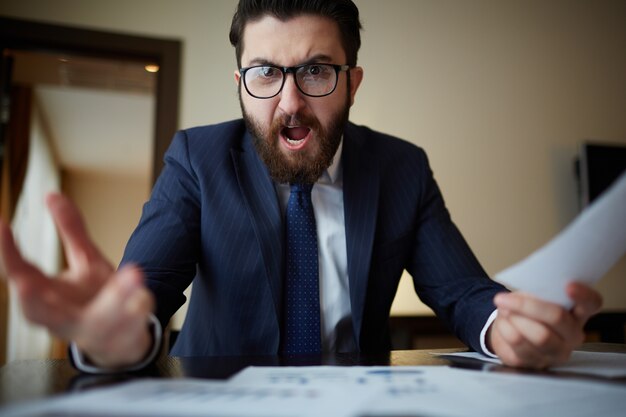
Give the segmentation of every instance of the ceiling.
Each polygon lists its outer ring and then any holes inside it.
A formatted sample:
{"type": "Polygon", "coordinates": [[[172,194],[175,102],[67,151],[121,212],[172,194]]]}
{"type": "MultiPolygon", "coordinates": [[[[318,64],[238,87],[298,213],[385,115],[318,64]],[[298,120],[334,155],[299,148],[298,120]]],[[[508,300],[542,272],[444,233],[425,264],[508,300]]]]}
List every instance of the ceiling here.
{"type": "Polygon", "coordinates": [[[67,56],[35,52],[11,51],[14,59],[13,82],[33,86],[35,101],[49,133],[52,147],[62,170],[78,173],[87,172],[100,175],[147,177],[151,175],[152,161],[156,74],[145,70],[146,63],[67,56]]]}

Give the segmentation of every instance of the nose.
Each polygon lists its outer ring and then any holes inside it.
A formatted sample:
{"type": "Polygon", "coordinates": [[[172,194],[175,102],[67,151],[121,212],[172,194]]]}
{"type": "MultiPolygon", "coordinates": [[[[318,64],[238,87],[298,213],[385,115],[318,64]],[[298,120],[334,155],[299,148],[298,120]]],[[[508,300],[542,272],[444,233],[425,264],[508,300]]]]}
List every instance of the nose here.
{"type": "Polygon", "coordinates": [[[295,82],[295,74],[285,74],[286,78],[282,89],[279,95],[280,99],[278,107],[286,114],[297,114],[300,109],[305,105],[305,100],[303,95],[298,88],[295,82]]]}

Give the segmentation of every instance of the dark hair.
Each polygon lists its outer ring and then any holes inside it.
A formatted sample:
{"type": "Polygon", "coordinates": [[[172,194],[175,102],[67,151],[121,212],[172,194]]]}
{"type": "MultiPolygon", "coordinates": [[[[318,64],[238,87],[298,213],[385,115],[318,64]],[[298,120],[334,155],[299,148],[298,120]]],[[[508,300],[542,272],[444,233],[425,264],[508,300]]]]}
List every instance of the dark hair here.
{"type": "Polygon", "coordinates": [[[342,45],[346,54],[347,62],[351,67],[356,66],[358,51],[361,43],[360,36],[361,26],[358,9],[352,0],[240,0],[233,18],[229,34],[230,42],[235,48],[237,64],[241,68],[241,58],[243,50],[243,32],[247,23],[267,15],[273,16],[282,21],[304,14],[311,14],[329,18],[336,22],[340,31],[342,45]]]}

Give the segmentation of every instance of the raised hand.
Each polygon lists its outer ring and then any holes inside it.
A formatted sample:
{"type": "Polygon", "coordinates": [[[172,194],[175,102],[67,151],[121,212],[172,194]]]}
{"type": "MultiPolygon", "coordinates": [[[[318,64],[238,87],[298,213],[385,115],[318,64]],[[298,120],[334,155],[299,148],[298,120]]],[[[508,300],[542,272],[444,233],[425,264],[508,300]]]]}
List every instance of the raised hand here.
{"type": "Polygon", "coordinates": [[[78,209],[65,197],[59,194],[49,194],[45,200],[55,222],[67,256],[68,268],[55,277],[49,277],[23,258],[15,244],[10,230],[4,222],[0,221],[0,250],[9,282],[16,286],[25,316],[34,323],[48,328],[51,333],[65,341],[74,341],[79,349],[84,352],[94,365],[109,368],[123,367],[140,361],[147,353],[152,343],[148,327],[148,318],[154,307],[153,297],[143,284],[143,274],[137,267],[127,266],[116,271],[89,238],[78,209]]]}
{"type": "Polygon", "coordinates": [[[506,365],[540,369],[565,362],[569,357],[573,349],[582,343],[584,339],[583,327],[588,319],[599,310],[602,303],[601,295],[587,285],[572,282],[567,288],[568,295],[574,302],[574,306],[570,311],[558,305],[540,300],[530,295],[518,292],[497,294],[494,301],[498,309],[498,315],[490,327],[488,339],[492,350],[506,365]]]}

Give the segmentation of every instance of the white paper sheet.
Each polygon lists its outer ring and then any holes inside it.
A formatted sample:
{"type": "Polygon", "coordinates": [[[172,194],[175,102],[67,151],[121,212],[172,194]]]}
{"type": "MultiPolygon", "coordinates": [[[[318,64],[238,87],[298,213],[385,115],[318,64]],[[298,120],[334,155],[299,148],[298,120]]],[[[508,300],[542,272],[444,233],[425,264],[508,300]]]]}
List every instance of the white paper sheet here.
{"type": "Polygon", "coordinates": [[[384,392],[367,405],[365,415],[369,417],[378,416],[405,416],[460,417],[464,416],[499,417],[553,417],[557,416],[578,417],[598,416],[609,417],[623,416],[626,408],[626,385],[594,383],[565,379],[528,376],[447,368],[443,367],[434,367],[433,371],[424,376],[424,382],[420,384],[408,385],[384,392]]]}
{"type": "Polygon", "coordinates": [[[580,417],[586,416],[621,417],[626,407],[626,385],[566,379],[462,370],[439,366],[418,367],[255,367],[247,368],[229,381],[216,381],[184,379],[145,379],[81,393],[67,395],[26,406],[0,410],[4,417],[44,416],[49,417],[80,415],[85,417],[148,416],[293,416],[369,417],[374,416],[432,416],[463,417],[476,415],[483,417],[552,417],[557,416],[580,417]]]}
{"type": "Polygon", "coordinates": [[[182,378],[180,379],[143,379],[121,384],[108,388],[99,388],[84,392],[66,395],[36,403],[4,410],[0,409],[0,417],[65,417],[70,416],[93,417],[159,417],[163,416],[242,417],[290,417],[294,416],[311,417],[327,416],[350,417],[357,415],[359,404],[371,397],[371,387],[358,387],[350,392],[354,396],[347,399],[343,390],[337,389],[337,385],[300,386],[292,384],[275,387],[265,385],[233,384],[221,381],[182,378]]]}
{"type": "Polygon", "coordinates": [[[279,386],[321,385],[334,386],[345,391],[345,398],[351,398],[353,389],[364,386],[379,387],[379,392],[359,407],[361,416],[444,416],[519,417],[566,416],[571,417],[595,415],[610,416],[622,416],[626,405],[626,385],[610,384],[513,374],[504,374],[464,370],[438,366],[421,366],[417,367],[307,367],[285,368],[249,367],[230,380],[232,384],[279,386]]]}
{"type": "Polygon", "coordinates": [[[331,366],[285,367],[257,367],[251,366],[234,375],[229,381],[234,385],[261,385],[271,387],[307,386],[314,387],[321,386],[325,387],[330,385],[383,387],[395,384],[421,380],[425,374],[432,371],[433,367],[421,366],[404,366],[400,367],[378,366],[347,366],[343,367],[331,366]]]}
{"type": "Polygon", "coordinates": [[[611,187],[597,199],[557,236],[527,258],[495,275],[496,280],[511,288],[531,293],[545,300],[554,302],[569,308],[573,304],[564,291],[569,282],[575,281],[594,284],[615,264],[626,251],[626,173],[623,173],[611,187]]]}
{"type": "MultiPolygon", "coordinates": [[[[613,378],[617,378],[626,377],[626,354],[618,353],[596,352],[574,351],[568,361],[562,365],[551,367],[550,370],[555,371],[613,378]]],[[[475,359],[490,363],[503,364],[499,359],[488,357],[480,353],[474,352],[457,352],[441,354],[443,356],[453,356],[475,359]]]]}

